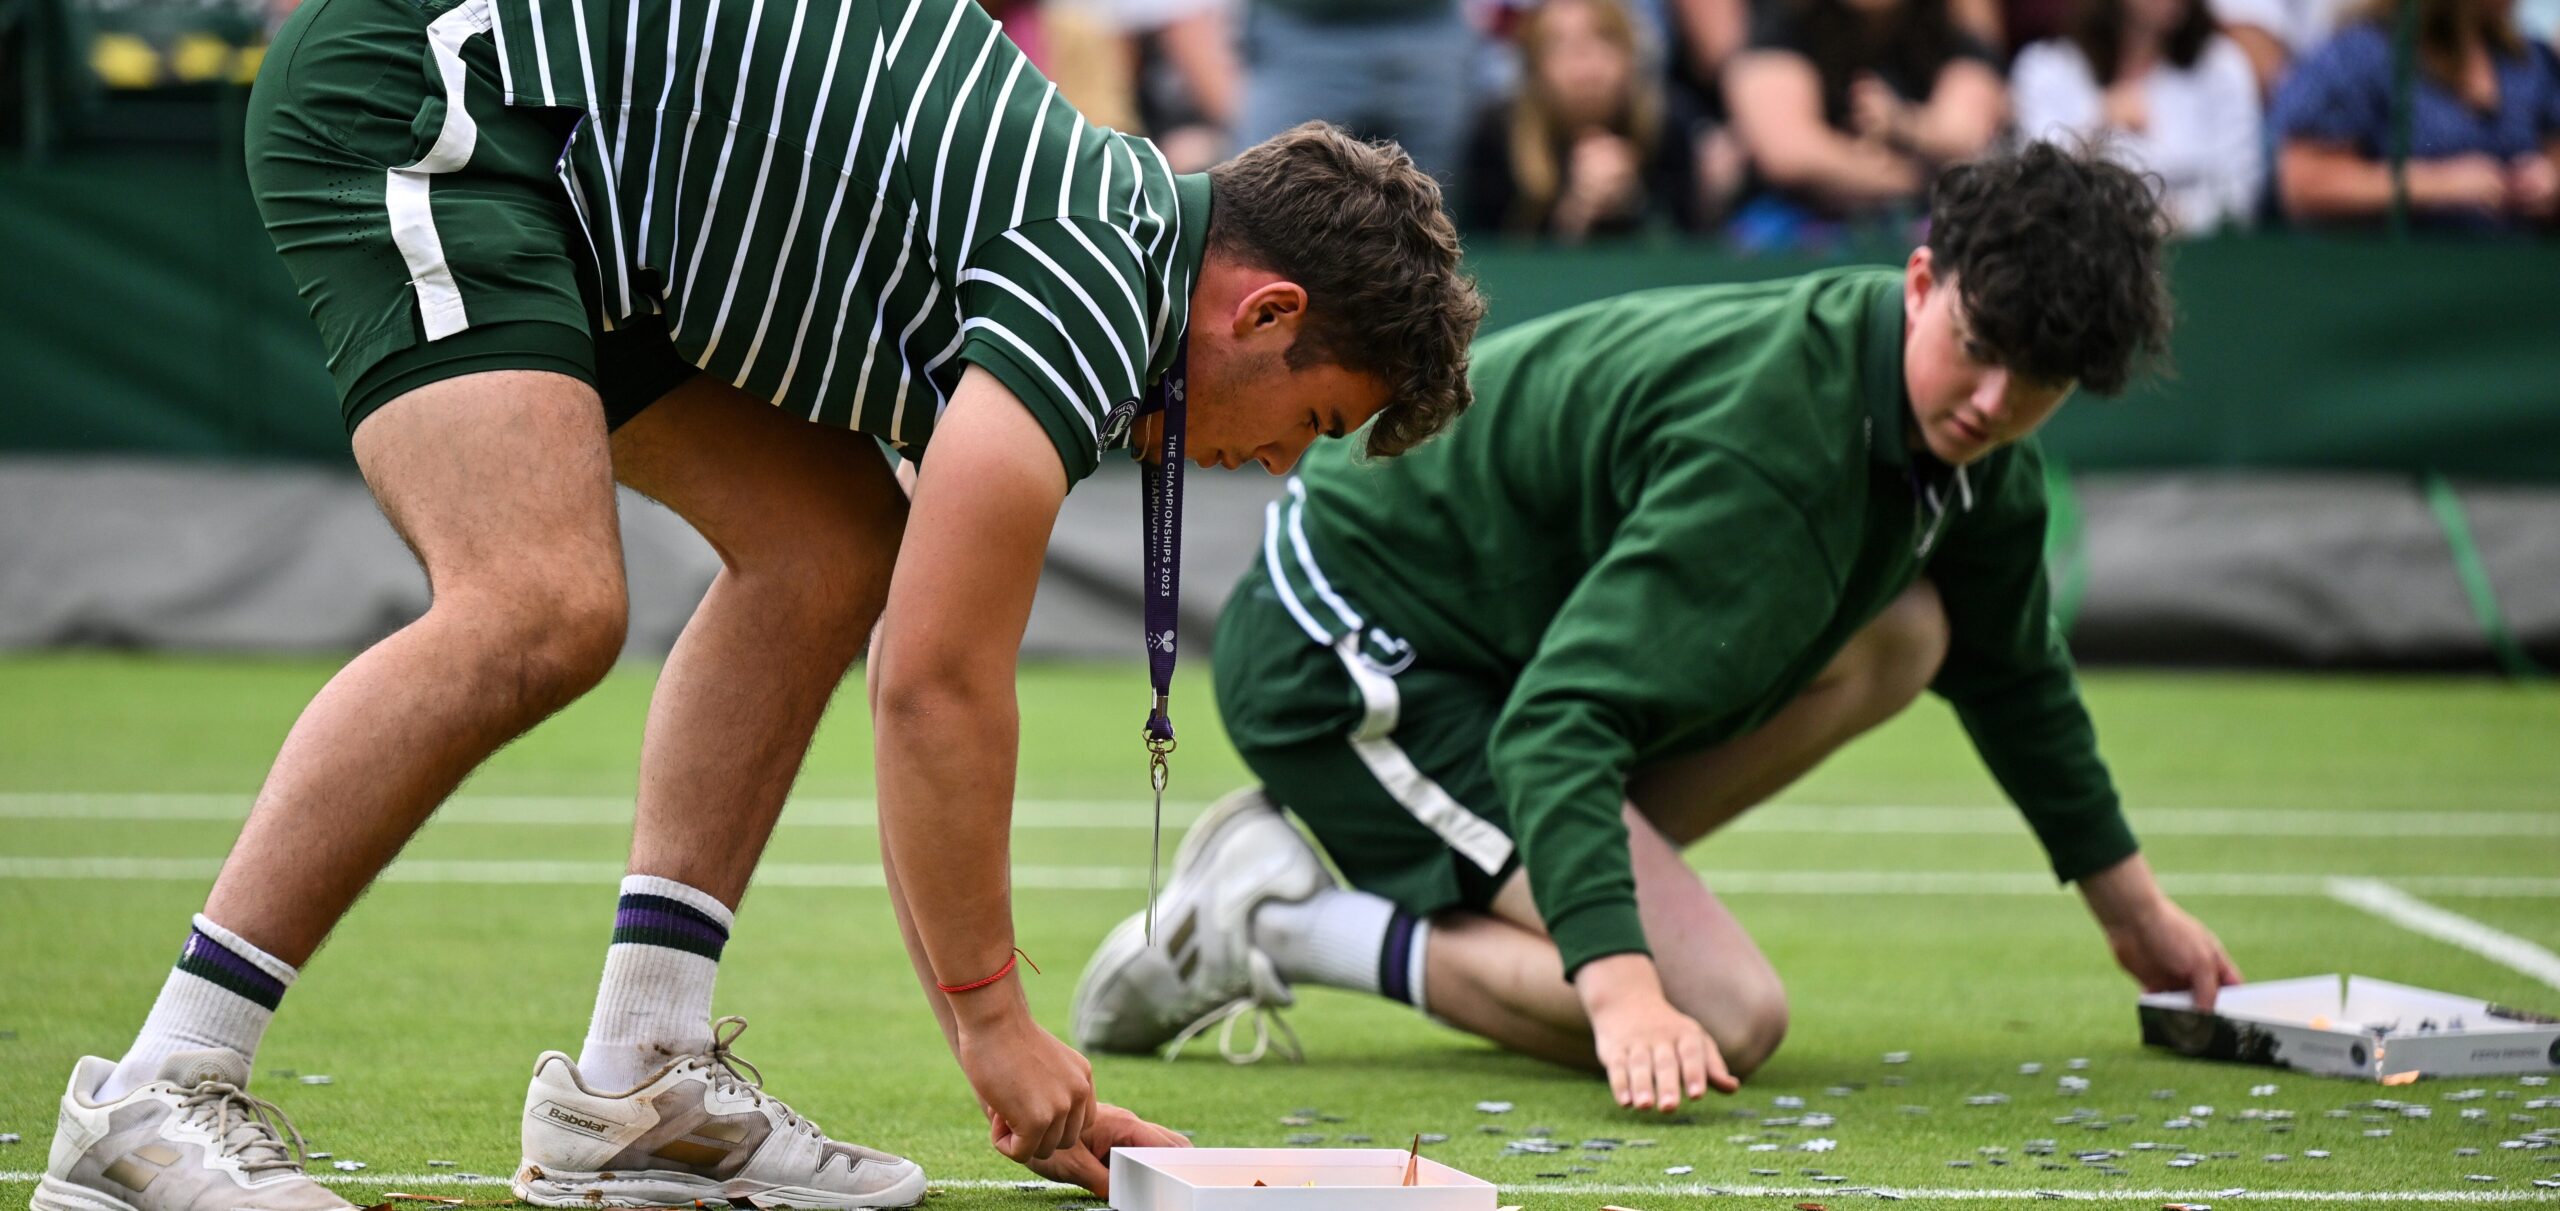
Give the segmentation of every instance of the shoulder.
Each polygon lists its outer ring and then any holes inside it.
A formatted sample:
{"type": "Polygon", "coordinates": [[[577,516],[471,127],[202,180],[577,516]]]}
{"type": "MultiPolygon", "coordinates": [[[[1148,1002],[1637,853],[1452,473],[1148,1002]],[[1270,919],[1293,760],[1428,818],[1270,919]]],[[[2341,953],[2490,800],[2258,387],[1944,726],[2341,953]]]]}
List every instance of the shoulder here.
{"type": "Polygon", "coordinates": [[[2254,68],[2237,41],[2224,33],[2215,33],[2209,38],[2191,70],[2197,77],[2219,83],[2236,78],[2248,80],[2255,89],[2254,68]]]}

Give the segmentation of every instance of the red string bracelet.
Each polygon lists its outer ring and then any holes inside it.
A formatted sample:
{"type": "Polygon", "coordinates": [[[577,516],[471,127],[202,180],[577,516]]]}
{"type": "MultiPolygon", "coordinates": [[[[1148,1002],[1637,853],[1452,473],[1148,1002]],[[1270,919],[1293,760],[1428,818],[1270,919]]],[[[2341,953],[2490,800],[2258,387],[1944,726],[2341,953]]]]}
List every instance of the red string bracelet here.
{"type": "Polygon", "coordinates": [[[1014,972],[1018,961],[1029,963],[1035,974],[1042,974],[1036,963],[1030,960],[1028,955],[1017,947],[996,972],[976,981],[957,985],[936,983],[937,989],[945,994],[959,994],[974,991],[995,984],[1014,972]]]}

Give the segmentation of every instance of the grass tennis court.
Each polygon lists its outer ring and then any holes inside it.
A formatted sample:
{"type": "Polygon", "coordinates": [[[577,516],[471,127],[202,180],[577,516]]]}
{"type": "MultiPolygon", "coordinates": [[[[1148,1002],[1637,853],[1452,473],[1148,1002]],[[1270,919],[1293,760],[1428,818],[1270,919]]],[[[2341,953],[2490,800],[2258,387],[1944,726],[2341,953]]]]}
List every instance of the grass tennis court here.
{"type": "MultiPolygon", "coordinates": [[[[1789,1043],[1751,1085],[1672,1121],[1614,1109],[1599,1081],[1513,1058],[1384,1003],[1312,989],[1292,1015],[1309,1062],[1232,1068],[1201,1044],[1180,1062],[1098,1058],[1100,1093],[1210,1144],[1276,1145],[1302,1131],[1402,1147],[1416,1131],[1450,1135],[1427,1153],[1500,1184],[1524,1208],[1860,1206],[1874,1187],[1940,1206],[2003,1205],[2048,1191],[2107,1205],[2434,1202],[2560,1203],[2560,1148],[2499,1147],[2560,1121],[2560,1085],[2437,1079],[2396,1090],[2148,1054],[2136,1041],[2132,992],[2073,894],[2053,888],[2039,853],[1941,709],[1925,705],[1693,853],[1788,979],[1794,1014],[1789,1043]],[[1539,1127],[1565,1146],[1553,1155],[1501,1155],[1539,1127]],[[2379,1096],[2429,1108],[2425,1118],[2362,1105],[2379,1096]],[[2120,1149],[2115,1177],[2073,1154],[2120,1149]],[[1584,1139],[1655,1142],[1585,1155],[1584,1139]],[[1759,1122],[1829,1114],[1819,1128],[1759,1122]]],[[[2256,979],[2342,970],[2556,1010],[2560,987],[2334,898],[2332,879],[2373,879],[2546,952],[2560,948],[2560,694],[2482,681],[2095,674],[2090,701],[2152,864],[2256,979]]],[[[635,665],[495,760],[419,839],[296,984],[261,1051],[259,1090],[354,1174],[313,1167],[361,1203],[391,1190],[503,1201],[504,1186],[457,1176],[509,1172],[527,1073],[542,1049],[577,1049],[607,942],[651,667],[635,665]]],[[[334,663],[82,657],[0,660],[0,1134],[0,1202],[20,1206],[43,1163],[61,1083],[81,1053],[119,1054],[150,1002],[285,728],[334,663]]],[[[753,1021],[739,1047],[779,1093],[838,1136],[915,1156],[935,1178],[939,1208],[1091,1206],[1073,1191],[1014,1188],[1022,1174],[985,1147],[966,1089],[913,985],[877,874],[869,738],[856,693],[824,728],[724,962],[719,1009],[753,1021]]],[[[1062,1033],[1075,976],[1094,943],[1144,898],[1148,817],[1137,737],[1145,680],[1133,667],[1035,667],[1022,682],[1024,754],[1015,850],[1021,942],[1048,973],[1026,981],[1044,1022],[1062,1033]]],[[[1242,778],[1196,668],[1180,688],[1172,829],[1242,778]]]]}

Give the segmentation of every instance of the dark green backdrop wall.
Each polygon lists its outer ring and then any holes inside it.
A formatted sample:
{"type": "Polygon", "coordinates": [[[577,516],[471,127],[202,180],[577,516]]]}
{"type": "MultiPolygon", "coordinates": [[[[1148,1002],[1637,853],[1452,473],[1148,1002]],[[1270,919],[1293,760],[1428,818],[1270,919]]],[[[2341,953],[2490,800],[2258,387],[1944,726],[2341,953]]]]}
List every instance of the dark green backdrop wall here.
{"type": "MultiPolygon", "coordinates": [[[[2560,242],[2416,243],[2272,233],[2181,246],[2172,275],[2182,321],[2175,345],[2176,376],[2119,401],[2085,401],[2065,410],[2049,431],[2048,445],[2080,470],[2178,467],[2428,469],[2459,477],[2560,481],[2560,242]]],[[[347,448],[315,335],[258,223],[236,167],[202,156],[0,166],[0,451],[345,461],[347,448]]],[[[1472,254],[1499,326],[1585,300],[1640,287],[1778,276],[1811,267],[1812,261],[1745,259],[1690,245],[1568,250],[1486,247],[1472,254]]],[[[1898,259],[1901,249],[1881,248],[1860,259],[1898,259]]]]}

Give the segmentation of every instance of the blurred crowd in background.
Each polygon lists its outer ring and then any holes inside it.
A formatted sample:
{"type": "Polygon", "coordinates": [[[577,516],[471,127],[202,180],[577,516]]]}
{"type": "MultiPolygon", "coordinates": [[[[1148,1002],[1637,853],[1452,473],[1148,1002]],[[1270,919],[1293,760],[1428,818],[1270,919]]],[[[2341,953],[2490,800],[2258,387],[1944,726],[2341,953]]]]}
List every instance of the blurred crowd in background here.
{"type": "MultiPolygon", "coordinates": [[[[1324,119],[1402,144],[1443,182],[1470,235],[1571,242],[1670,232],[1753,251],[1809,251],[1898,237],[1917,222],[1935,169],[2009,139],[2098,139],[2160,180],[2175,223],[2187,235],[2252,226],[2381,226],[2395,211],[2394,148],[2406,148],[2405,218],[2419,229],[2496,233],[2560,232],[2560,0],[979,0],[1092,121],[1152,135],[1179,170],[1196,170],[1305,119],[1324,119]]],[[[255,76],[258,46],[300,0],[0,0],[0,50],[27,40],[28,16],[63,9],[65,54],[125,97],[186,82],[233,88],[255,76]]],[[[157,118],[129,125],[148,135],[172,127],[157,118]]]]}
{"type": "Polygon", "coordinates": [[[1009,30],[1095,120],[1152,134],[1181,168],[1197,168],[1299,121],[1320,118],[1401,142],[1449,187],[1454,209],[1471,233],[1572,241],[1656,229],[1713,236],[1748,250],[1815,249],[1917,220],[1934,169],[2012,138],[2099,139],[2158,178],[2183,233],[2267,224],[2378,224],[2394,203],[2390,150],[2406,137],[2408,213],[2418,226],[2486,232],[2560,231],[2560,0],[2404,0],[2267,0],[987,0],[1009,30]],[[2395,37],[2405,38],[2414,68],[2405,107],[2395,99],[2395,37]]]}

